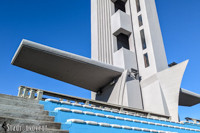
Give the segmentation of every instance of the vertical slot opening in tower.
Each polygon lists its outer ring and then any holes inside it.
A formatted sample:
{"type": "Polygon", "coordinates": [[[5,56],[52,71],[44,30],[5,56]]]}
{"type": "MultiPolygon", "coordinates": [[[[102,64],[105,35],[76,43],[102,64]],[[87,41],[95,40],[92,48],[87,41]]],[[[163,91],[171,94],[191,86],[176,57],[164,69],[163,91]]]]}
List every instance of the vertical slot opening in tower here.
{"type": "Polygon", "coordinates": [[[118,50],[122,48],[122,47],[128,49],[129,50],[130,49],[129,44],[129,36],[126,35],[121,33],[121,35],[120,33],[117,37],[116,35],[117,39],[117,46],[118,50]]]}
{"type": "Polygon", "coordinates": [[[140,32],[142,45],[143,50],[147,48],[146,43],[145,35],[144,30],[143,28],[140,32]]]}
{"type": "Polygon", "coordinates": [[[118,10],[122,10],[120,11],[126,12],[125,5],[126,3],[125,2],[121,0],[118,0],[114,3],[115,7],[115,12],[117,12],[118,10]]]}

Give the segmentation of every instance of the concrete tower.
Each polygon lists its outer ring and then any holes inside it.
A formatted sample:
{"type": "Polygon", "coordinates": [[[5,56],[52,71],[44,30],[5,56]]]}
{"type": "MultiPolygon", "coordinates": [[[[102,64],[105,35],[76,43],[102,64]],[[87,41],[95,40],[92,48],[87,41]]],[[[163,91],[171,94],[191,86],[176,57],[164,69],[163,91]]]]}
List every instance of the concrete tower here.
{"type": "Polygon", "coordinates": [[[168,65],[159,24],[156,8],[154,0],[99,0],[91,0],[91,13],[92,35],[92,59],[94,59],[106,63],[122,67],[126,67],[118,63],[120,56],[118,56],[121,49],[128,52],[133,54],[133,57],[129,60],[125,61],[127,65],[127,63],[133,61],[135,66],[131,66],[131,68],[138,69],[141,77],[142,75],[142,80],[158,72],[168,68],[168,65]]]}
{"type": "MultiPolygon", "coordinates": [[[[92,92],[92,98],[109,102],[146,110],[167,115],[171,115],[170,108],[175,108],[168,104],[168,99],[170,100],[174,96],[168,95],[169,88],[167,88],[167,92],[164,92],[166,85],[160,83],[160,79],[156,75],[166,69],[168,69],[168,65],[167,61],[162,37],[157,12],[155,2],[155,0],[91,0],[91,7],[92,51],[92,59],[113,65],[127,70],[129,74],[125,81],[125,87],[108,87],[102,88],[100,94],[92,92]],[[137,77],[130,76],[131,72],[137,77]],[[118,93],[123,96],[115,97],[118,93]]],[[[175,100],[178,106],[178,96],[181,80],[177,83],[174,92],[177,95],[175,100]]],[[[182,77],[184,70],[180,76],[180,80],[182,77]]],[[[178,114],[176,110],[176,118],[178,114]]],[[[167,79],[164,83],[168,82],[167,79]]]]}

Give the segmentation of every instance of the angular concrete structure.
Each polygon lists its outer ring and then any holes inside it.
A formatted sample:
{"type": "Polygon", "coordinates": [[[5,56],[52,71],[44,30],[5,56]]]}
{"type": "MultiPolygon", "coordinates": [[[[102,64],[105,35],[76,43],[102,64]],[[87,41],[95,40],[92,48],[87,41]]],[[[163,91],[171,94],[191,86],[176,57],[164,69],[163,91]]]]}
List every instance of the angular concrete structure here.
{"type": "Polygon", "coordinates": [[[125,34],[126,35],[130,35],[132,32],[131,17],[127,14],[123,12],[120,10],[118,10],[113,16],[112,14],[111,21],[111,28],[113,35],[117,36],[118,35],[121,33],[125,34]]]}
{"type": "Polygon", "coordinates": [[[121,75],[124,69],[92,60],[85,57],[83,57],[60,50],[46,46],[33,42],[27,40],[23,40],[20,45],[12,61],[12,64],[47,76],[66,82],[70,83],[89,90],[96,91],[97,91],[102,87],[113,81],[113,80],[121,75]]]}
{"type": "Polygon", "coordinates": [[[91,0],[91,26],[92,32],[92,59],[90,59],[52,48],[36,43],[27,40],[23,40],[12,60],[12,64],[56,79],[87,89],[92,91],[92,99],[119,105],[156,113],[168,116],[171,116],[172,121],[178,121],[178,105],[191,106],[199,103],[200,99],[199,95],[180,88],[182,80],[188,61],[183,62],[169,68],[166,56],[161,32],[160,28],[155,4],[155,0],[91,0]]]}

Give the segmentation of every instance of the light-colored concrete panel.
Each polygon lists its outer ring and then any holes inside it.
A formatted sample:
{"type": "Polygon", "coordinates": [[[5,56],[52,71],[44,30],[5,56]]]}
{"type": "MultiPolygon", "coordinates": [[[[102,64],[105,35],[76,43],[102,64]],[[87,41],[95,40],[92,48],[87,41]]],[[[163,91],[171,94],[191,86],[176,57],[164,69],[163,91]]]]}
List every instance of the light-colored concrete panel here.
{"type": "Polygon", "coordinates": [[[119,67],[124,69],[128,69],[130,70],[132,68],[137,70],[137,63],[135,55],[133,52],[124,48],[119,49],[121,50],[116,51],[113,55],[113,65],[117,67],[119,67]]]}
{"type": "Polygon", "coordinates": [[[157,74],[160,82],[160,84],[162,88],[163,93],[166,100],[167,105],[169,110],[170,115],[174,121],[178,121],[178,112],[179,98],[180,88],[182,80],[186,67],[188,63],[188,60],[181,63],[167,69],[163,71],[162,71],[157,74]]]}
{"type": "Polygon", "coordinates": [[[148,26],[147,24],[146,27],[147,29],[147,25],[150,33],[150,36],[153,48],[154,56],[156,63],[156,67],[158,72],[162,71],[163,70],[168,68],[168,65],[165,50],[162,35],[160,28],[159,19],[158,20],[157,9],[155,4],[155,0],[141,0],[141,3],[145,2],[144,3],[144,8],[147,10],[144,10],[148,21],[148,26]]]}
{"type": "Polygon", "coordinates": [[[117,79],[115,84],[113,85],[108,85],[103,88],[102,87],[101,94],[96,94],[95,100],[105,101],[106,102],[116,104],[122,105],[122,98],[123,92],[125,85],[127,77],[127,75],[128,71],[126,69],[118,79],[117,79]]]}
{"type": "Polygon", "coordinates": [[[120,10],[119,10],[114,14],[112,15],[111,20],[111,27],[113,35],[117,36],[118,35],[121,33],[125,34],[126,35],[130,35],[132,33],[132,29],[131,20],[130,16],[124,12],[120,10]]]}
{"type": "Polygon", "coordinates": [[[130,81],[127,81],[126,86],[126,92],[127,92],[125,96],[123,97],[127,97],[127,101],[128,105],[127,106],[139,109],[143,109],[143,104],[141,91],[140,87],[139,80],[133,80],[133,79],[129,77],[130,79],[130,81]]]}
{"type": "Polygon", "coordinates": [[[117,81],[115,85],[109,85],[102,89],[101,92],[102,90],[101,94],[96,94],[95,96],[95,100],[98,100],[114,104],[116,104],[131,107],[139,109],[143,109],[143,107],[141,91],[139,83],[139,81],[133,78],[128,76],[128,72],[126,69],[121,76],[117,81]]]}
{"type": "Polygon", "coordinates": [[[144,108],[145,111],[148,111],[157,113],[161,114],[165,114],[165,112],[163,102],[163,98],[161,94],[162,94],[162,90],[161,90],[159,81],[158,79],[153,82],[147,85],[148,86],[143,86],[143,84],[141,84],[142,89],[142,93],[144,108]]]}
{"type": "Polygon", "coordinates": [[[156,112],[158,113],[162,113],[166,115],[170,115],[173,121],[178,121],[178,111],[179,99],[180,87],[184,72],[186,68],[188,61],[184,61],[186,62],[183,62],[174,66],[164,70],[146,79],[141,81],[142,92],[143,96],[144,108],[146,111],[156,112]]]}

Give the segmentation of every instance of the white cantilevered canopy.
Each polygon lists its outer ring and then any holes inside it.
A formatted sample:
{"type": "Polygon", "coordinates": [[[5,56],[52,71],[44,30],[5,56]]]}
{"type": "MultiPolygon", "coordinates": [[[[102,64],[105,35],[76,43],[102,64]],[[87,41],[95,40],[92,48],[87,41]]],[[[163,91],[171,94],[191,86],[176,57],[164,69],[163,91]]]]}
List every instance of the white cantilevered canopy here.
{"type": "Polygon", "coordinates": [[[91,59],[70,53],[60,50],[46,46],[33,42],[26,40],[22,40],[22,41],[12,60],[12,64],[44,75],[50,77],[69,83],[78,86],[95,92],[97,91],[108,84],[121,75],[124,70],[121,68],[99,62],[91,59]]]}
{"type": "Polygon", "coordinates": [[[200,103],[200,95],[195,93],[182,88],[181,88],[180,92],[179,101],[179,105],[182,106],[192,106],[200,103]]]}

